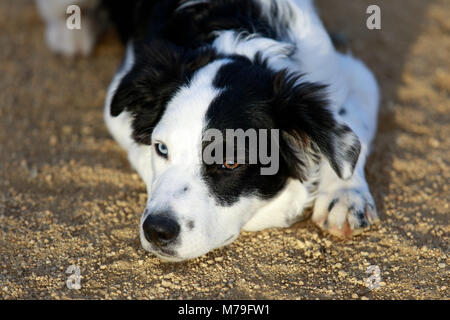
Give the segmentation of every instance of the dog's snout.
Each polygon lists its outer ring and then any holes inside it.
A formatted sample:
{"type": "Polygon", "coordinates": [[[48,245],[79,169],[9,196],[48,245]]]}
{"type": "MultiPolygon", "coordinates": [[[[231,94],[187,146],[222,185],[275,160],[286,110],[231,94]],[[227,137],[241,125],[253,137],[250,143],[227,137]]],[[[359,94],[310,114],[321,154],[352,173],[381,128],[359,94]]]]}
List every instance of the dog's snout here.
{"type": "Polygon", "coordinates": [[[143,222],[143,230],[146,240],[154,244],[161,247],[166,245],[174,241],[178,236],[180,231],[180,227],[178,223],[172,218],[170,216],[158,214],[159,215],[154,215],[150,214],[143,222]]]}

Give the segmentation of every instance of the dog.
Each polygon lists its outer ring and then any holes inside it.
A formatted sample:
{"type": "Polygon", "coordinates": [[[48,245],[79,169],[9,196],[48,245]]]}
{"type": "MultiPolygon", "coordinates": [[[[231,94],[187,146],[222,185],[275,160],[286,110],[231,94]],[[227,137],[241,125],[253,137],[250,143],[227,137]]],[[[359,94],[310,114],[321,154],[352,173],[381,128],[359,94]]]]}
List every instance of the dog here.
{"type": "Polygon", "coordinates": [[[233,0],[79,1],[82,14],[85,6],[89,13],[82,22],[87,28],[70,32],[64,25],[65,15],[54,15],[64,0],[39,0],[41,13],[47,22],[47,41],[53,50],[68,55],[91,53],[102,26],[97,27],[95,22],[105,13],[116,26],[126,46],[125,58],[109,86],[104,109],[104,118],[111,135],[127,152],[130,163],[147,185],[148,199],[140,223],[140,240],[144,249],[167,261],[181,261],[201,256],[212,250],[230,244],[239,236],[241,230],[256,231],[268,228],[284,228],[309,217],[322,229],[338,237],[347,238],[360,233],[379,221],[374,201],[365,178],[364,169],[371,142],[376,132],[379,95],[377,82],[369,69],[350,54],[343,54],[336,50],[317,13],[312,0],[233,0]],[[263,175],[260,170],[267,165],[222,157],[220,163],[207,164],[201,156],[206,147],[205,136],[208,131],[224,132],[230,129],[278,130],[278,139],[271,142],[278,147],[279,163],[275,174],[263,175]]]}

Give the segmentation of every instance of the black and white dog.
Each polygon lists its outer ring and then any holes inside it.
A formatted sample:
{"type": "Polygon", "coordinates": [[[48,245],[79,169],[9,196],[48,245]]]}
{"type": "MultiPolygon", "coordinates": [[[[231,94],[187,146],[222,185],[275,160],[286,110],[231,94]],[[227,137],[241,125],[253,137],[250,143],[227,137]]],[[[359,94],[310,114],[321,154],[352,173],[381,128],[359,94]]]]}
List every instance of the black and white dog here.
{"type": "Polygon", "coordinates": [[[364,166],[376,128],[379,97],[377,84],[372,74],[359,60],[336,51],[315,10],[311,0],[224,0],[94,1],[38,0],[40,10],[47,22],[47,41],[54,50],[67,54],[88,53],[92,50],[98,30],[95,25],[96,13],[105,9],[118,26],[120,34],[127,45],[124,61],[111,83],[106,100],[104,117],[111,134],[128,153],[129,160],[147,185],[148,199],[140,224],[140,237],[143,248],[165,260],[178,261],[197,257],[234,241],[242,230],[254,231],[275,227],[286,227],[307,217],[306,211],[312,212],[312,219],[318,226],[334,235],[348,237],[359,233],[378,220],[375,206],[364,175],[364,166]],[[252,129],[279,129],[279,169],[274,175],[260,175],[262,163],[252,164],[226,158],[219,164],[207,164],[201,158],[205,143],[204,136],[208,129],[252,129]],[[87,28],[69,32],[64,24],[66,3],[77,3],[91,10],[83,22],[87,28]]]}

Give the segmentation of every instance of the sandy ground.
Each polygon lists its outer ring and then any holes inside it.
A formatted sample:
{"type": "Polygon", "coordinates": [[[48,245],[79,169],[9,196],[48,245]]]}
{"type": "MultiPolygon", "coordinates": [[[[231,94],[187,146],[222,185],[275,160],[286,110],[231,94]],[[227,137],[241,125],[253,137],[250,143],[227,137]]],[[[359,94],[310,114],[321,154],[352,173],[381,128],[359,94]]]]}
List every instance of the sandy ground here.
{"type": "Polygon", "coordinates": [[[367,168],[367,177],[382,218],[380,225],[350,241],[341,241],[323,233],[310,222],[303,222],[287,229],[242,234],[232,245],[191,261],[177,264],[163,263],[141,249],[138,237],[138,222],[146,200],[145,187],[130,167],[124,153],[107,133],[102,117],[102,107],[106,88],[119,63],[123,50],[113,34],[105,36],[92,58],[66,59],[54,56],[43,43],[43,27],[31,0],[0,0],[0,297],[4,299],[78,298],[151,299],[181,298],[358,299],[450,299],[449,254],[450,67],[450,2],[446,0],[427,1],[421,0],[384,1],[376,0],[318,2],[324,21],[330,30],[343,32],[350,39],[352,51],[373,69],[380,83],[383,97],[376,141],[367,168]],[[382,8],[382,31],[369,31],[365,26],[365,8],[374,2],[382,8]],[[379,266],[381,273],[381,288],[371,291],[365,285],[368,265],[379,266]],[[80,290],[68,290],[66,269],[73,264],[79,266],[82,278],[80,290]]]}

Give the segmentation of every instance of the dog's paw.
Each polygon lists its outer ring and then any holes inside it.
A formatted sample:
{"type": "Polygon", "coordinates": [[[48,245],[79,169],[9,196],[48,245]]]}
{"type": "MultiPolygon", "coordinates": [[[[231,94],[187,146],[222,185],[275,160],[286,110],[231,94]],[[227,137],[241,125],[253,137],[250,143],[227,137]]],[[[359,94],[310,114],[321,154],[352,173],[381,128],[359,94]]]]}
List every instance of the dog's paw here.
{"type": "Polygon", "coordinates": [[[58,22],[53,22],[47,25],[46,36],[46,40],[47,44],[52,51],[67,56],[81,55],[86,56],[92,52],[95,45],[98,33],[95,26],[89,21],[85,21],[82,29],[78,30],[69,30],[63,21],[56,21],[58,22]]]}
{"type": "Polygon", "coordinates": [[[355,188],[341,189],[334,192],[319,194],[315,202],[312,219],[321,229],[327,231],[331,234],[341,238],[349,238],[362,232],[373,224],[379,221],[375,205],[372,196],[368,190],[355,188]]]}

